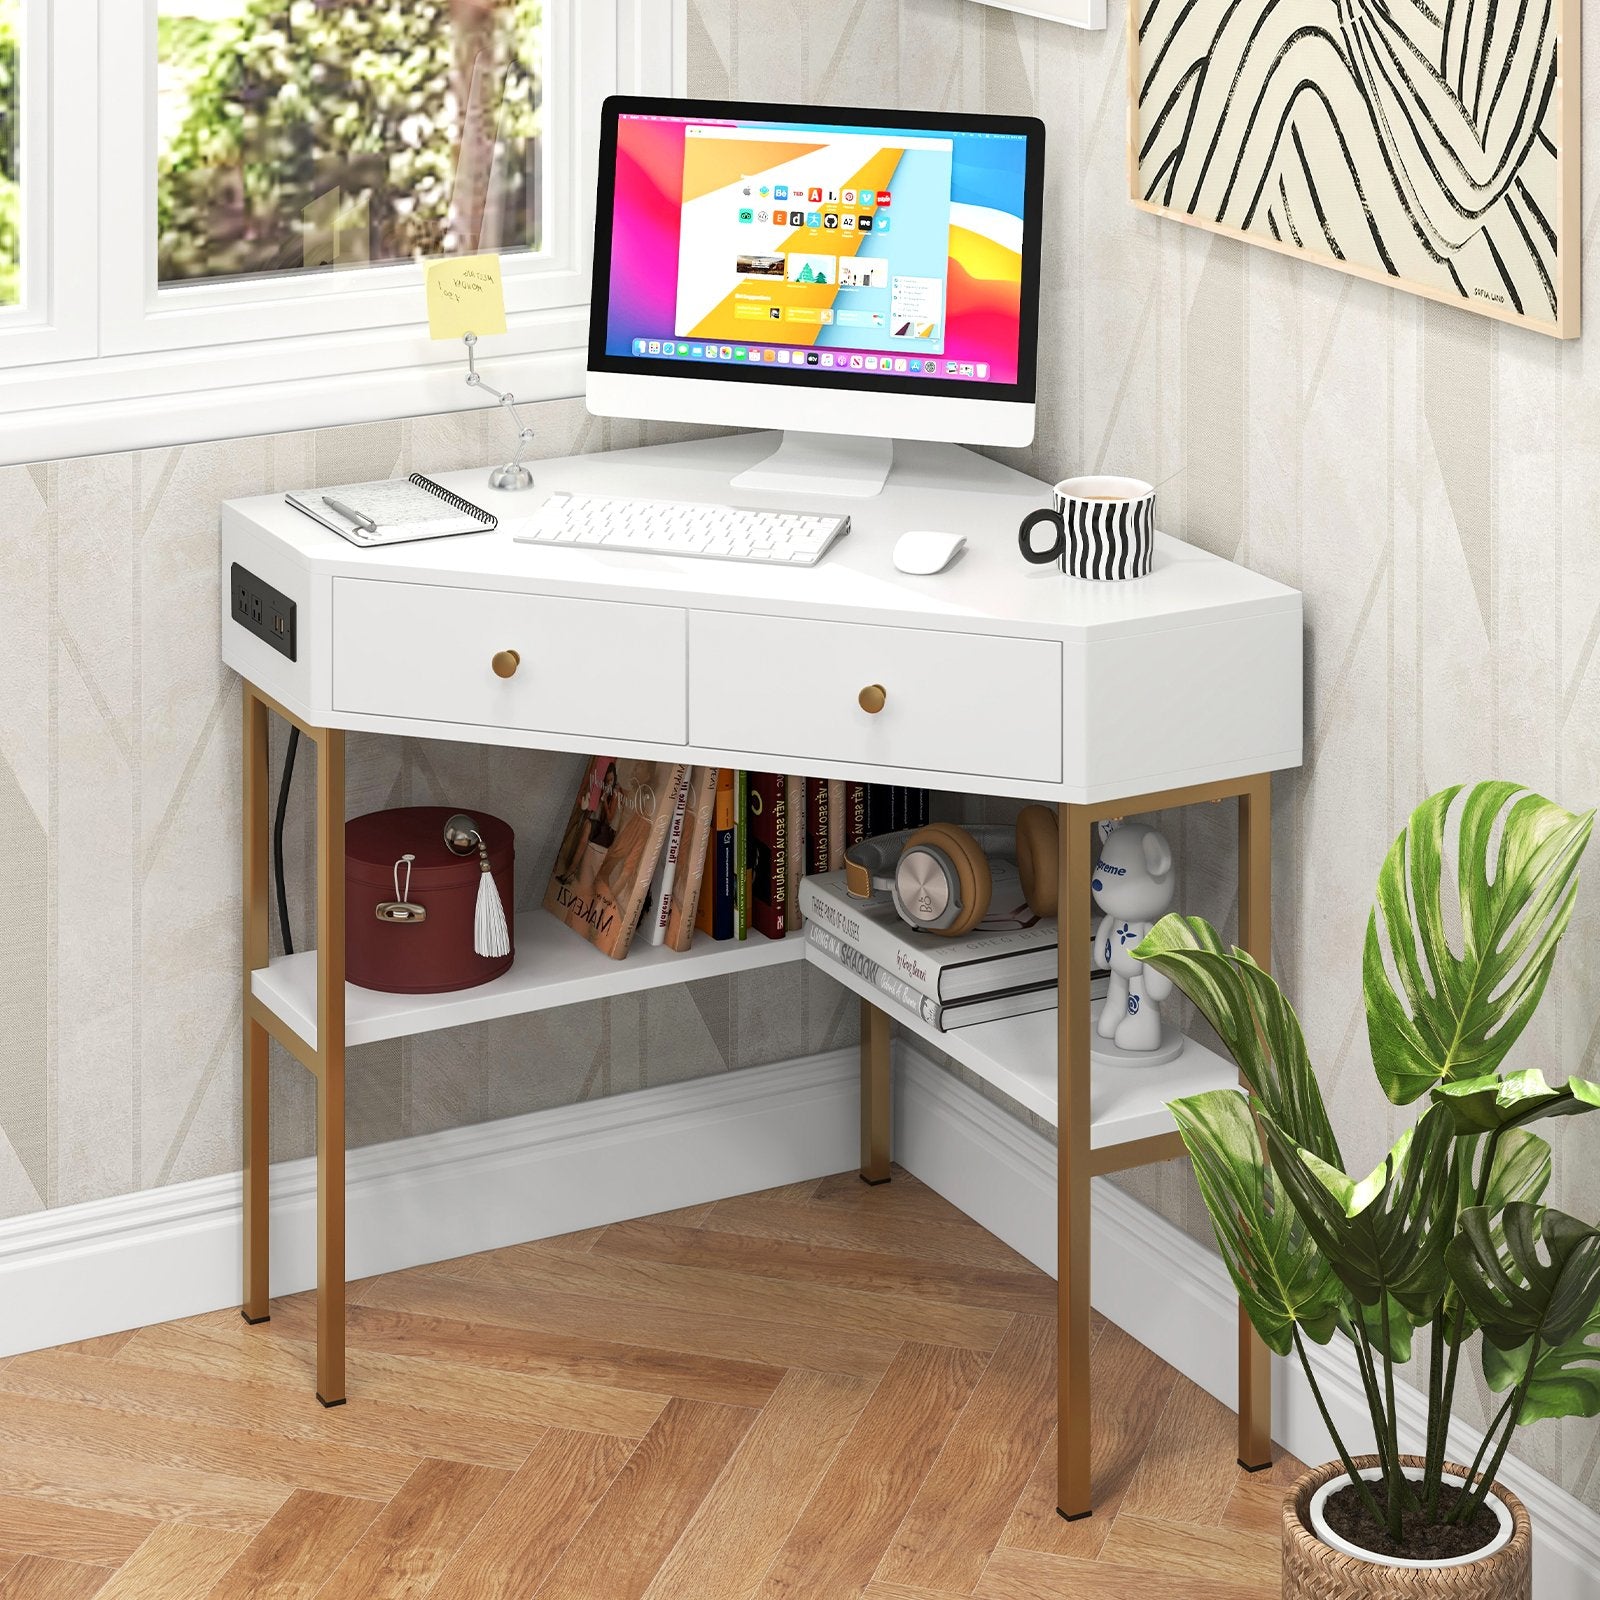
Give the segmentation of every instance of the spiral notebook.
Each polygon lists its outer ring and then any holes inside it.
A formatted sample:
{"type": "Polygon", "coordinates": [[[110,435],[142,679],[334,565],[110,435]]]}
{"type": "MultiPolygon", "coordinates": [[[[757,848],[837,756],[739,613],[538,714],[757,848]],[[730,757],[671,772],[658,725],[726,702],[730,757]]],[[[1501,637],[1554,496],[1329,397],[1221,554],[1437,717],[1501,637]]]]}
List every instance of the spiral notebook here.
{"type": "Polygon", "coordinates": [[[341,485],[329,488],[287,493],[286,502],[359,547],[378,547],[410,541],[492,531],[498,526],[498,518],[418,472],[407,478],[341,485]]]}

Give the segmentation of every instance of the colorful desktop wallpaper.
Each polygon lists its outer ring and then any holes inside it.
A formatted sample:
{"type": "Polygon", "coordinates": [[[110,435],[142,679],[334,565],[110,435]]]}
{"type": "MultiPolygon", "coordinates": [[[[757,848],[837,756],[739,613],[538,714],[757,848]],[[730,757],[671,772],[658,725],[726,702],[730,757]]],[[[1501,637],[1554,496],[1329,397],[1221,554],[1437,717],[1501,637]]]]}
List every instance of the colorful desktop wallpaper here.
{"type": "Polygon", "coordinates": [[[722,359],[755,345],[764,364],[855,367],[1012,385],[1018,376],[1026,142],[1022,137],[818,125],[691,122],[678,118],[626,116],[619,119],[607,353],[722,359]]]}

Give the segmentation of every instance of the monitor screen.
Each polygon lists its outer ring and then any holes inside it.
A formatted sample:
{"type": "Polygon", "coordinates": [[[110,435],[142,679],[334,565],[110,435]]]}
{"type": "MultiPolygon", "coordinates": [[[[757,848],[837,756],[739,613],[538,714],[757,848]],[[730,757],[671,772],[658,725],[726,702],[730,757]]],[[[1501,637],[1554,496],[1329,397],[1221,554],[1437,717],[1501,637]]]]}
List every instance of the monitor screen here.
{"type": "Polygon", "coordinates": [[[1033,119],[620,99],[608,102],[602,145],[589,367],[616,372],[1033,401],[1043,131],[1033,119]]]}

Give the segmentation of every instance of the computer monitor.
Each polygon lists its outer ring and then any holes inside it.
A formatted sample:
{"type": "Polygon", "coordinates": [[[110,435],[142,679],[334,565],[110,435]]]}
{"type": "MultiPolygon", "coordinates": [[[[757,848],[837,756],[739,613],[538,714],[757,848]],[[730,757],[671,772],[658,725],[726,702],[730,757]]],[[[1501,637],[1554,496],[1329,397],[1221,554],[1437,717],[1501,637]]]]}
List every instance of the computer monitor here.
{"type": "Polygon", "coordinates": [[[1044,127],[1033,118],[620,96],[607,99],[602,115],[587,397],[594,414],[785,429],[785,444],[765,464],[735,481],[750,487],[804,487],[807,493],[874,494],[883,486],[895,438],[1022,446],[1033,440],[1044,127]]]}

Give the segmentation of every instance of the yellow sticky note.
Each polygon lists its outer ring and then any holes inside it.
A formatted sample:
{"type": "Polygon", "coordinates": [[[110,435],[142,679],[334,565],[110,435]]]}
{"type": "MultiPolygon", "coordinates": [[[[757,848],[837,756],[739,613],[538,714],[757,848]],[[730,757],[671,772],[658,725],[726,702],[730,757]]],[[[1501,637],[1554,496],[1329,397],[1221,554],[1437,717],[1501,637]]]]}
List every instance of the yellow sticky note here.
{"type": "Polygon", "coordinates": [[[426,270],[426,295],[430,334],[433,339],[461,339],[467,332],[482,336],[505,333],[507,327],[500,265],[497,255],[485,254],[430,263],[426,270]]]}

